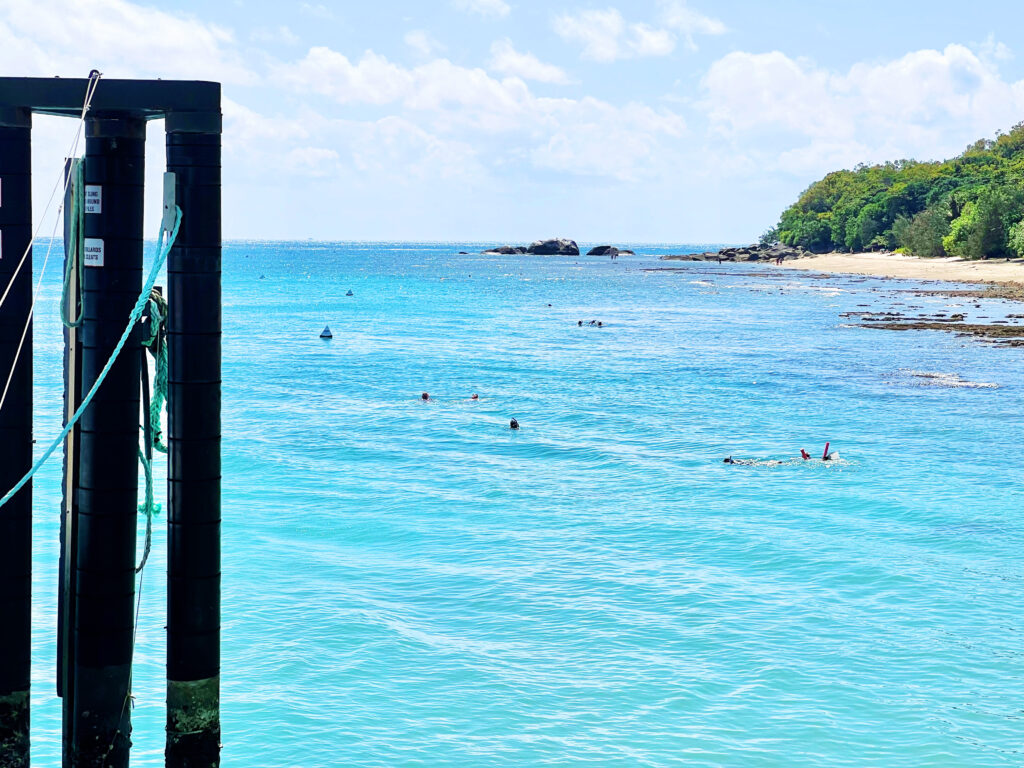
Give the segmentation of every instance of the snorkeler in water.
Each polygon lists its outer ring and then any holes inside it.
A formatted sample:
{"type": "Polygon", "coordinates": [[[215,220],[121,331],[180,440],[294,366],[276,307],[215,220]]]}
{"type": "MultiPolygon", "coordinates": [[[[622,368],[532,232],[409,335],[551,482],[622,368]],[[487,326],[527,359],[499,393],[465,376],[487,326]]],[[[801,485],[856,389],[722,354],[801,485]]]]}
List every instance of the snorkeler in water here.
{"type": "Polygon", "coordinates": [[[735,459],[731,456],[724,458],[723,462],[731,465],[762,466],[768,467],[771,466],[779,466],[786,463],[780,460],[767,460],[745,459],[735,459]]]}

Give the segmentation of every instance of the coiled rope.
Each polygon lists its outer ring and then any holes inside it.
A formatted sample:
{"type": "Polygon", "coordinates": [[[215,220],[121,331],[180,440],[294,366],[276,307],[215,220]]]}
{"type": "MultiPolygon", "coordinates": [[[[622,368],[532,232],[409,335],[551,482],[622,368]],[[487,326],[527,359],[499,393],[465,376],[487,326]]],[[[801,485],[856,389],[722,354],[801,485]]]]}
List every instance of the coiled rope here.
{"type": "MultiPolygon", "coordinates": [[[[152,435],[150,447],[162,453],[167,453],[167,448],[162,439],[161,418],[164,404],[166,400],[168,375],[168,357],[165,333],[167,315],[167,303],[163,296],[154,288],[151,292],[148,302],[148,311],[150,326],[150,333],[148,338],[142,341],[143,346],[148,347],[155,358],[154,393],[149,405],[149,419],[152,435]]],[[[152,544],[153,517],[160,513],[160,505],[154,502],[154,491],[151,460],[147,456],[147,451],[140,448],[138,453],[145,477],[145,491],[144,502],[138,509],[146,516],[146,531],[144,549],[141,561],[136,569],[136,573],[141,573],[148,559],[152,544]]]]}
{"type": "Polygon", "coordinates": [[[148,310],[151,332],[149,338],[142,341],[143,346],[148,347],[155,360],[153,394],[150,404],[149,415],[152,432],[152,448],[162,453],[167,453],[168,449],[164,443],[161,427],[161,418],[168,391],[168,352],[165,331],[168,314],[167,301],[159,291],[153,290],[149,299],[148,310]]]}

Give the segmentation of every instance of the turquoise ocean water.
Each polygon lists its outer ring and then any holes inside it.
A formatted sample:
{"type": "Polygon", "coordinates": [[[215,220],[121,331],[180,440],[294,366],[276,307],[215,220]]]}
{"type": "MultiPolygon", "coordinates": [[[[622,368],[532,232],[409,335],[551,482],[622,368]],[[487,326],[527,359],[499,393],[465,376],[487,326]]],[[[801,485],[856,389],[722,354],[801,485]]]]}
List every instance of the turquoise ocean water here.
{"type": "MultiPolygon", "coordinates": [[[[224,256],[224,483],[223,716],[224,766],[750,766],[974,767],[1024,766],[1024,475],[1024,350],[996,348],[940,332],[893,333],[852,327],[842,312],[903,305],[997,316],[1011,306],[898,292],[916,285],[842,276],[826,280],[760,266],[658,262],[652,255],[683,247],[637,248],[641,255],[619,259],[458,255],[481,244],[234,243],[224,256]],[[827,440],[843,457],[833,465],[793,460],[801,447],[818,455],[827,440]],[[765,461],[747,467],[722,464],[728,455],[765,461]],[[317,338],[327,322],[335,339],[317,338]]],[[[52,692],[60,465],[56,460],[36,481],[34,765],[59,764],[60,704],[52,692]]],[[[133,765],[162,766],[165,538],[159,530],[144,578],[135,677],[133,765]]],[[[36,323],[37,436],[40,449],[60,428],[59,279],[51,263],[36,323]]]]}

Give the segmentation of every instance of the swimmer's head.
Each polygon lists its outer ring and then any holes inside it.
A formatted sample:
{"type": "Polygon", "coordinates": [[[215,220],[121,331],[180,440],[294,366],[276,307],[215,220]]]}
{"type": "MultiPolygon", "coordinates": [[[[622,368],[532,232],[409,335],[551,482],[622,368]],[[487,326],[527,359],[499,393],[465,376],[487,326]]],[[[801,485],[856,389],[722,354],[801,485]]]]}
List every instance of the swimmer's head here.
{"type": "Polygon", "coordinates": [[[421,396],[422,401],[428,401],[430,398],[428,393],[427,392],[423,392],[421,396]]]}
{"type": "Polygon", "coordinates": [[[514,418],[513,417],[510,421],[510,429],[515,430],[519,429],[519,425],[518,421],[514,418]]]}
{"type": "Polygon", "coordinates": [[[807,460],[811,458],[809,454],[805,451],[807,450],[801,448],[800,450],[801,456],[804,460],[807,460]]]}
{"type": "Polygon", "coordinates": [[[478,394],[473,394],[470,399],[473,400],[478,400],[479,398],[478,394]]]}

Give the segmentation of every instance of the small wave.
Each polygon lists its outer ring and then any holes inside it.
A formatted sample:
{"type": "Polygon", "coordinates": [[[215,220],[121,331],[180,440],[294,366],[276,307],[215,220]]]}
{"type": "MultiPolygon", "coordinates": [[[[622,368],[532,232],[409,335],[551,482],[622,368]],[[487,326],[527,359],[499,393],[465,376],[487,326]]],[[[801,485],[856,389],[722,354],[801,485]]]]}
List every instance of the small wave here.
{"type": "Polygon", "coordinates": [[[955,373],[919,371],[910,369],[899,369],[900,376],[912,379],[915,385],[945,388],[995,389],[1000,387],[997,383],[977,382],[964,379],[955,373]]]}

